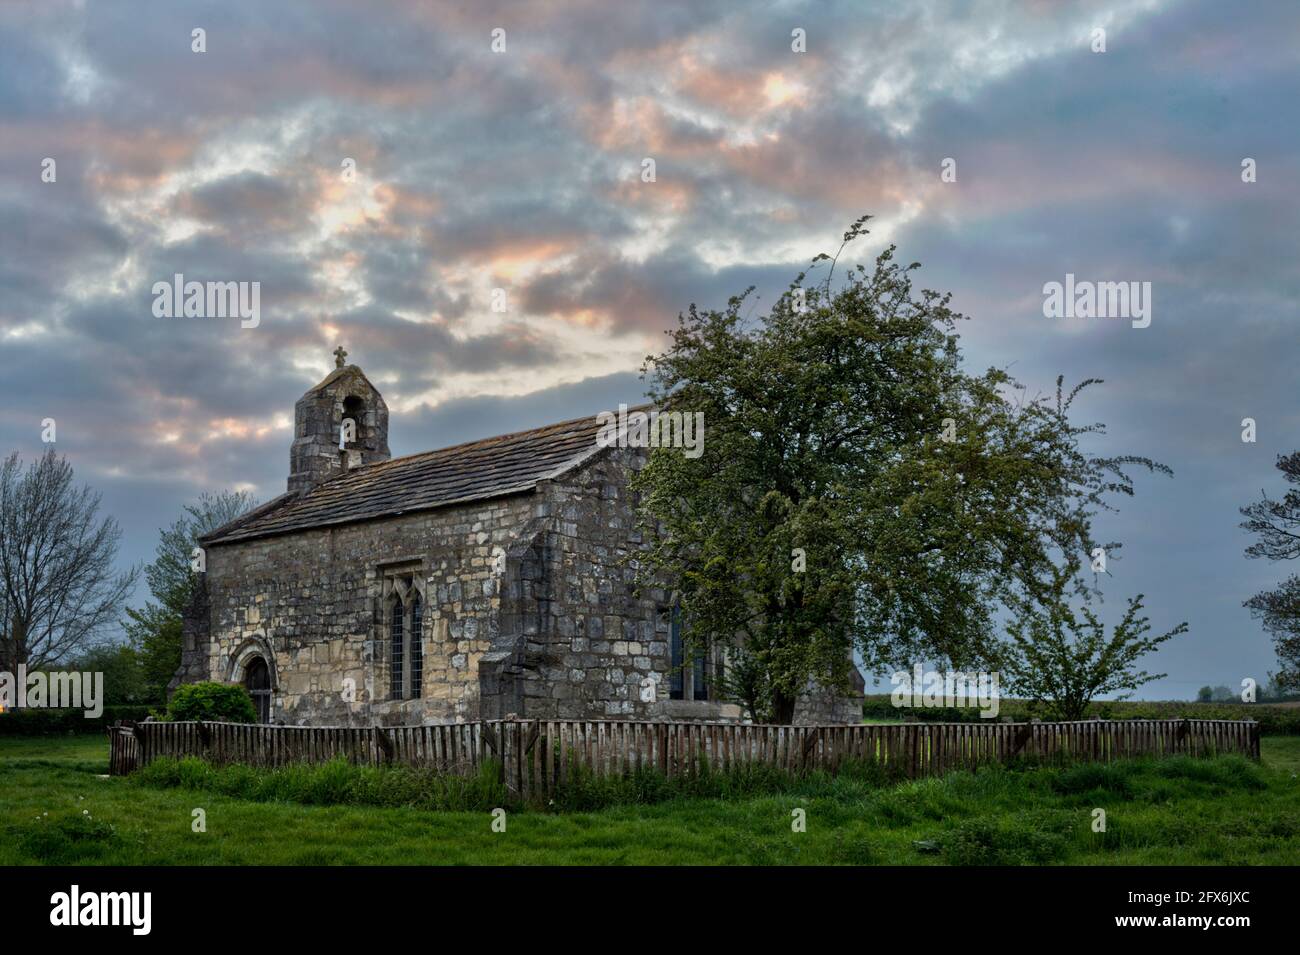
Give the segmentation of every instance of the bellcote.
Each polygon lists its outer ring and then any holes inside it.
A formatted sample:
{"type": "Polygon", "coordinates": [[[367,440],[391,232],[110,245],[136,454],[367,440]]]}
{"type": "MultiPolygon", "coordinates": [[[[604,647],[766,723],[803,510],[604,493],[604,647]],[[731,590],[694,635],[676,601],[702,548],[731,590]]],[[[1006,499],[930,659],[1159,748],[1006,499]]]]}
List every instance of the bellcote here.
{"type": "Polygon", "coordinates": [[[304,494],[323,481],[356,467],[389,460],[391,456],[387,442],[388,410],[383,398],[357,365],[344,364],[347,353],[340,347],[335,350],[336,369],[295,403],[294,439],[291,448],[291,463],[288,492],[304,494]]]}

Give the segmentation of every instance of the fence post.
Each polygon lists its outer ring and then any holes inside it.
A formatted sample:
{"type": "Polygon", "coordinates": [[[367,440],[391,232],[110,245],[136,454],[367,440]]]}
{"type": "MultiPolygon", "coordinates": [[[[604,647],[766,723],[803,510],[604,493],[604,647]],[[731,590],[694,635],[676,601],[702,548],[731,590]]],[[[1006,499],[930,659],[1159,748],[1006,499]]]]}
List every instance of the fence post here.
{"type": "Polygon", "coordinates": [[[201,720],[196,723],[197,734],[203,751],[201,754],[203,758],[207,759],[211,738],[211,731],[201,720]]]}
{"type": "Polygon", "coordinates": [[[499,735],[487,721],[480,721],[480,734],[483,741],[494,756],[498,759],[499,765],[498,779],[510,790],[510,777],[508,772],[505,750],[506,726],[502,723],[499,735]]]}
{"type": "Polygon", "coordinates": [[[503,774],[507,790],[511,794],[522,797],[521,777],[522,763],[520,758],[521,724],[515,722],[503,723],[501,725],[501,733],[503,774]]]}
{"type": "Polygon", "coordinates": [[[121,725],[121,721],[117,720],[106,730],[110,744],[110,748],[109,775],[120,775],[120,745],[117,739],[121,725]]]}
{"type": "Polygon", "coordinates": [[[376,725],[373,729],[377,744],[383,755],[384,762],[390,762],[393,757],[393,749],[392,742],[383,728],[376,725]]]}

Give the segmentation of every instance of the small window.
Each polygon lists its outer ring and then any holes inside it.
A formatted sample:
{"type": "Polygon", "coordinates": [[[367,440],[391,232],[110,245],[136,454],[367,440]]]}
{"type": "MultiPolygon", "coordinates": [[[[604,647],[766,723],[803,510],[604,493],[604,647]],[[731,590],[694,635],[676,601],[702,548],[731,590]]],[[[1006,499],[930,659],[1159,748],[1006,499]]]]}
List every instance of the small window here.
{"type": "Polygon", "coordinates": [[[419,699],[423,694],[423,652],[424,588],[421,568],[409,565],[384,570],[382,599],[385,609],[383,618],[386,628],[389,700],[419,699]]]}
{"type": "Polygon", "coordinates": [[[693,700],[702,701],[708,699],[707,669],[707,653],[702,649],[698,649],[694,652],[691,663],[688,667],[685,660],[685,643],[680,608],[674,607],[671,613],[669,696],[674,700],[693,700]]]}
{"type": "Polygon", "coordinates": [[[683,641],[680,612],[677,608],[673,608],[671,616],[670,675],[670,699],[677,700],[684,699],[684,682],[685,684],[683,641]]]}

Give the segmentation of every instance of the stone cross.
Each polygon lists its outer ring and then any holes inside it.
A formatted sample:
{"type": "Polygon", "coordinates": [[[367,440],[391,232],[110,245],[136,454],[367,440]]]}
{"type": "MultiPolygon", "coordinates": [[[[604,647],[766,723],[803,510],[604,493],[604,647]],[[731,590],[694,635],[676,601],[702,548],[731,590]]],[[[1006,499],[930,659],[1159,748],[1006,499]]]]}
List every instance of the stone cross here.
{"type": "Polygon", "coordinates": [[[335,349],[334,354],[336,361],[336,368],[342,368],[345,364],[345,359],[348,353],[340,345],[335,349]]]}

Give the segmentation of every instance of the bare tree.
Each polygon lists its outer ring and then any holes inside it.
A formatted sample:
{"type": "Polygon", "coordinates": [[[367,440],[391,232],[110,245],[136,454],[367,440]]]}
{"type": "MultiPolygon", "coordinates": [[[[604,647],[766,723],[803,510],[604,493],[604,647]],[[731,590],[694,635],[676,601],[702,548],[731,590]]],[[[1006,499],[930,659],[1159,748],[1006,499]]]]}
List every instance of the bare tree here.
{"type": "MultiPolygon", "coordinates": [[[[1239,525],[1259,538],[1245,550],[1248,558],[1262,558],[1272,561],[1300,559],[1300,451],[1277,457],[1276,466],[1291,486],[1280,499],[1271,498],[1261,490],[1261,499],[1239,509],[1246,520],[1239,525]]],[[[1278,689],[1300,689],[1300,575],[1294,574],[1273,589],[1261,592],[1244,602],[1273,638],[1282,670],[1271,679],[1278,689]]]]}
{"type": "Polygon", "coordinates": [[[119,574],[114,570],[121,530],[112,518],[98,519],[100,496],[87,487],[75,487],[72,466],[51,449],[23,471],[16,451],[0,463],[0,670],[14,672],[21,663],[32,669],[57,664],[70,653],[85,648],[117,619],[123,602],[132,589],[139,571],[134,568],[119,574]]]}

